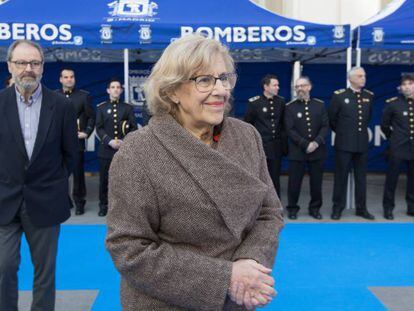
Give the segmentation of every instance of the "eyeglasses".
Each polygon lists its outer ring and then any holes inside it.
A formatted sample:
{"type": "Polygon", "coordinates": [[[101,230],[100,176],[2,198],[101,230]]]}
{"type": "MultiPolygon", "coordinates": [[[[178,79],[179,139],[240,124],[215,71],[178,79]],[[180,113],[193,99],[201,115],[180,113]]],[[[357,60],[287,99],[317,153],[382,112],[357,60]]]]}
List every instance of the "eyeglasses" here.
{"type": "Polygon", "coordinates": [[[11,61],[9,62],[15,64],[16,67],[20,69],[24,69],[28,67],[26,66],[30,64],[30,67],[33,69],[39,69],[43,63],[43,61],[34,60],[30,61],[26,61],[19,60],[15,61],[11,61]]]}
{"type": "Polygon", "coordinates": [[[302,84],[298,85],[295,85],[295,89],[303,88],[309,86],[309,84],[302,84]]]}
{"type": "Polygon", "coordinates": [[[189,79],[195,82],[196,89],[200,92],[208,92],[212,91],[215,85],[217,80],[220,80],[223,86],[226,90],[230,90],[234,88],[237,80],[237,74],[235,73],[224,73],[216,77],[212,75],[202,75],[194,77],[189,79]]]}

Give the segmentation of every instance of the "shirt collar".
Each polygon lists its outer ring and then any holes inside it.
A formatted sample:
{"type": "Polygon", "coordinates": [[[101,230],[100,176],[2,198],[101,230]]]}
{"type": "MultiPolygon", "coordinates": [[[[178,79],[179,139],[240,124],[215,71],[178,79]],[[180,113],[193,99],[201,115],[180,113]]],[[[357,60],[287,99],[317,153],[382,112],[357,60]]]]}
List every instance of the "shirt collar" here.
{"type": "Polygon", "coordinates": [[[65,91],[62,89],[62,92],[66,95],[71,95],[74,91],[74,89],[65,91]]]}
{"type": "Polygon", "coordinates": [[[362,92],[362,88],[360,91],[358,91],[353,88],[351,87],[353,86],[349,86],[349,88],[353,93],[357,94],[362,92]]]}
{"type": "Polygon", "coordinates": [[[38,86],[36,89],[30,96],[28,100],[28,102],[26,102],[24,97],[19,91],[17,87],[15,86],[16,95],[19,99],[20,101],[21,102],[29,106],[36,102],[42,93],[42,90],[40,82],[38,86]]]}

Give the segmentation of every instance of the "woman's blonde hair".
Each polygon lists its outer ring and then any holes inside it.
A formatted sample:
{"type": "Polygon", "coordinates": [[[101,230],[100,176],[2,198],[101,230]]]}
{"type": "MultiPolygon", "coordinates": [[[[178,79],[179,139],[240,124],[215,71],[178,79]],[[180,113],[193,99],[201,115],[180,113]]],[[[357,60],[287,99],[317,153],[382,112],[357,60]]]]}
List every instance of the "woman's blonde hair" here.
{"type": "Polygon", "coordinates": [[[226,66],[227,72],[235,72],[235,67],[234,62],[229,52],[228,48],[224,46],[219,42],[213,39],[209,39],[197,34],[191,34],[176,40],[167,47],[160,58],[154,66],[149,77],[144,86],[144,90],[148,108],[151,115],[157,115],[169,113],[175,117],[177,109],[177,103],[174,103],[169,96],[183,83],[188,82],[190,78],[212,67],[214,61],[221,56],[226,66]]]}

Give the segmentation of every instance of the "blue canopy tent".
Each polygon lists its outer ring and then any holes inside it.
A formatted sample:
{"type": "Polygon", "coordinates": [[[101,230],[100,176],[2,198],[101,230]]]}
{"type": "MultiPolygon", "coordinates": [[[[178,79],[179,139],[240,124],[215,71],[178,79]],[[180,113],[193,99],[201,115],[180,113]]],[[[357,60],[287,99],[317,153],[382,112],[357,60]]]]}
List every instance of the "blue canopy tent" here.
{"type": "Polygon", "coordinates": [[[51,2],[47,0],[28,1],[22,0],[0,0],[0,45],[8,45],[15,39],[29,39],[37,41],[51,53],[57,49],[73,49],[92,48],[116,50],[124,49],[125,83],[128,84],[128,64],[130,55],[126,49],[138,49],[142,51],[160,50],[164,48],[174,39],[193,32],[200,33],[223,42],[233,49],[251,49],[258,48],[271,50],[270,54],[288,50],[292,52],[290,61],[301,60],[313,60],[315,56],[327,58],[331,55],[350,48],[350,25],[329,25],[317,24],[290,19],[272,13],[248,0],[216,0],[204,1],[182,0],[178,1],[164,0],[73,0],[69,2],[51,2]]]}
{"type": "Polygon", "coordinates": [[[201,2],[189,0],[172,1],[168,0],[91,0],[86,2],[82,0],[73,0],[69,2],[51,2],[47,0],[30,1],[20,0],[0,0],[0,9],[1,30],[0,39],[2,44],[9,44],[12,40],[24,37],[38,41],[44,46],[88,47],[158,49],[162,49],[174,39],[191,32],[200,32],[228,43],[233,48],[274,47],[318,47],[341,48],[349,46],[349,26],[322,25],[284,18],[266,10],[247,0],[214,0],[201,2]]]}
{"type": "Polygon", "coordinates": [[[357,33],[357,63],[360,64],[361,60],[361,49],[368,50],[394,50],[399,51],[414,50],[414,0],[394,0],[383,10],[356,28],[357,33]]]}

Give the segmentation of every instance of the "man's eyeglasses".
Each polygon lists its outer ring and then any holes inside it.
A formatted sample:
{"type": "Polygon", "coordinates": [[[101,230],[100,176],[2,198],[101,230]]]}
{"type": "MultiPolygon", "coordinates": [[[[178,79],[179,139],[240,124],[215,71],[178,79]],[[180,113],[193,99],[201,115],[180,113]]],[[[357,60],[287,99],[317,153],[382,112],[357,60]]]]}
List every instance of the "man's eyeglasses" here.
{"type": "Polygon", "coordinates": [[[26,66],[30,64],[30,67],[33,69],[38,69],[42,66],[43,62],[41,61],[36,60],[28,61],[16,60],[18,61],[11,61],[9,62],[15,64],[16,67],[20,69],[24,69],[28,67],[26,66]]]}
{"type": "Polygon", "coordinates": [[[215,85],[217,80],[220,80],[223,86],[226,90],[230,90],[234,88],[237,80],[237,74],[235,73],[224,73],[216,77],[212,75],[202,75],[191,78],[189,79],[195,82],[196,89],[200,92],[208,92],[212,91],[215,85]]]}
{"type": "Polygon", "coordinates": [[[310,85],[308,84],[301,84],[293,86],[296,88],[294,89],[304,88],[310,85]]]}

